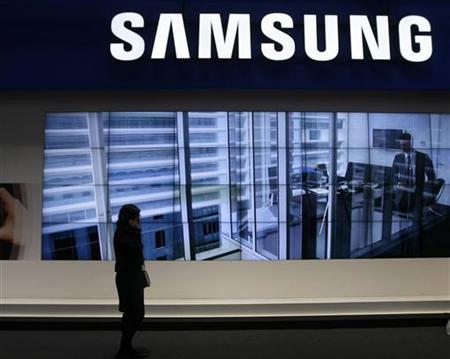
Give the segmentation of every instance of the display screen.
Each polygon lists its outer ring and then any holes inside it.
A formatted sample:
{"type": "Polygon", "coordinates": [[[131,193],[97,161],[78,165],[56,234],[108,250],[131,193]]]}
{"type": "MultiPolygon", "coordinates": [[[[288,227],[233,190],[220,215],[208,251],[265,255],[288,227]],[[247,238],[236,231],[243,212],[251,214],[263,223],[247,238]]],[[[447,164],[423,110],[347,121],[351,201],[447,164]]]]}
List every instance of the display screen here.
{"type": "Polygon", "coordinates": [[[120,208],[129,202],[140,208],[140,222],[144,256],[148,260],[285,260],[355,258],[450,257],[448,237],[450,200],[450,114],[295,112],[87,112],[48,113],[46,117],[42,217],[42,260],[114,260],[113,238],[120,208]]]}

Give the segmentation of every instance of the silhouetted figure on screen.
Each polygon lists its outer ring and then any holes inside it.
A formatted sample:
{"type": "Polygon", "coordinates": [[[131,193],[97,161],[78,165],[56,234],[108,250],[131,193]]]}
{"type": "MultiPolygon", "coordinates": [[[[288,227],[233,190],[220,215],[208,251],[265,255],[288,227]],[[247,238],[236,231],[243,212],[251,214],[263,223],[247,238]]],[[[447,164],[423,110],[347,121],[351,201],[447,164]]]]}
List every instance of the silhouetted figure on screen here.
{"type": "Polygon", "coordinates": [[[132,343],[132,339],[143,319],[145,314],[144,303],[144,289],[147,285],[144,272],[145,268],[144,266],[143,247],[141,240],[140,217],[140,212],[139,208],[131,204],[127,204],[122,207],[119,213],[116,230],[114,234],[114,248],[116,260],[115,266],[116,278],[116,283],[119,299],[119,311],[123,312],[122,321],[122,336],[119,350],[115,358],[129,358],[144,357],[148,356],[148,350],[141,348],[133,348],[132,343]]]}
{"type": "Polygon", "coordinates": [[[424,194],[425,184],[429,182],[432,186],[436,178],[432,161],[428,155],[422,152],[415,150],[412,145],[412,136],[408,133],[403,133],[399,139],[402,152],[396,155],[394,159],[392,168],[393,172],[394,206],[396,210],[400,212],[400,218],[406,217],[408,221],[412,221],[409,225],[410,231],[406,233],[402,243],[402,252],[404,257],[413,257],[420,256],[422,251],[422,239],[423,231],[422,224],[423,220],[424,194]]]}
{"type": "Polygon", "coordinates": [[[425,183],[434,181],[436,177],[432,161],[428,155],[413,148],[411,134],[405,132],[401,135],[399,140],[402,153],[397,154],[394,159],[392,169],[393,167],[395,203],[396,209],[401,212],[413,213],[415,219],[419,219],[417,216],[421,215],[422,209],[423,195],[425,183]]]}

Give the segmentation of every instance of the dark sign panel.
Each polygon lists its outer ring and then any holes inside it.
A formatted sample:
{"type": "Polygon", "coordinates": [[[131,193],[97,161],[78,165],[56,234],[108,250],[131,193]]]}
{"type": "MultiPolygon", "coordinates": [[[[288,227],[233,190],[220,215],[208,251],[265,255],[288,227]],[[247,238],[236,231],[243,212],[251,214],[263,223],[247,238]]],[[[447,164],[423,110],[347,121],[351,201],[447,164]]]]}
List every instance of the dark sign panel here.
{"type": "Polygon", "coordinates": [[[450,90],[450,73],[448,69],[450,26],[446,16],[450,11],[450,3],[443,1],[358,1],[354,0],[288,1],[197,1],[88,0],[68,1],[44,0],[3,2],[0,17],[0,32],[2,36],[2,50],[0,58],[0,89],[241,89],[372,90],[450,90]]]}

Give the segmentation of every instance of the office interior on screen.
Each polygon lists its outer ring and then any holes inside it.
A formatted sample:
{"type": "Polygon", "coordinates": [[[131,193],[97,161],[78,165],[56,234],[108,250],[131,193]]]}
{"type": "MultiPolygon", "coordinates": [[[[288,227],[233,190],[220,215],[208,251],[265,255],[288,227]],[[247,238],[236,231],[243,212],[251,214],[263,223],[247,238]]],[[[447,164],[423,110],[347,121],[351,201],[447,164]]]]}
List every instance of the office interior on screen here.
{"type": "Polygon", "coordinates": [[[450,228],[450,115],[421,113],[265,112],[86,112],[47,113],[45,135],[42,222],[42,260],[113,260],[112,238],[119,208],[126,203],[135,203],[141,210],[141,224],[145,259],[150,260],[280,260],[401,257],[449,257],[449,245],[445,239],[450,228]]]}

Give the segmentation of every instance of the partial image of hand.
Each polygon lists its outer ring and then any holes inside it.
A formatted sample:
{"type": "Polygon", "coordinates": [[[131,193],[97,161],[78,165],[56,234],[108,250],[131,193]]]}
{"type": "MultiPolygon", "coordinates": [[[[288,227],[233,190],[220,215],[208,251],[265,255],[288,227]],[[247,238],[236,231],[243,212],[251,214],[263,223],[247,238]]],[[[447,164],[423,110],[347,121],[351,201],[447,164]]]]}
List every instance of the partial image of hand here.
{"type": "Polygon", "coordinates": [[[6,189],[0,187],[0,259],[16,259],[20,246],[16,237],[16,229],[20,209],[23,207],[18,200],[13,197],[6,189]]]}
{"type": "Polygon", "coordinates": [[[0,224],[0,241],[8,241],[12,242],[14,240],[15,218],[16,220],[15,207],[15,198],[4,188],[0,188],[0,204],[3,208],[2,207],[3,217],[3,223],[0,224]]]}

